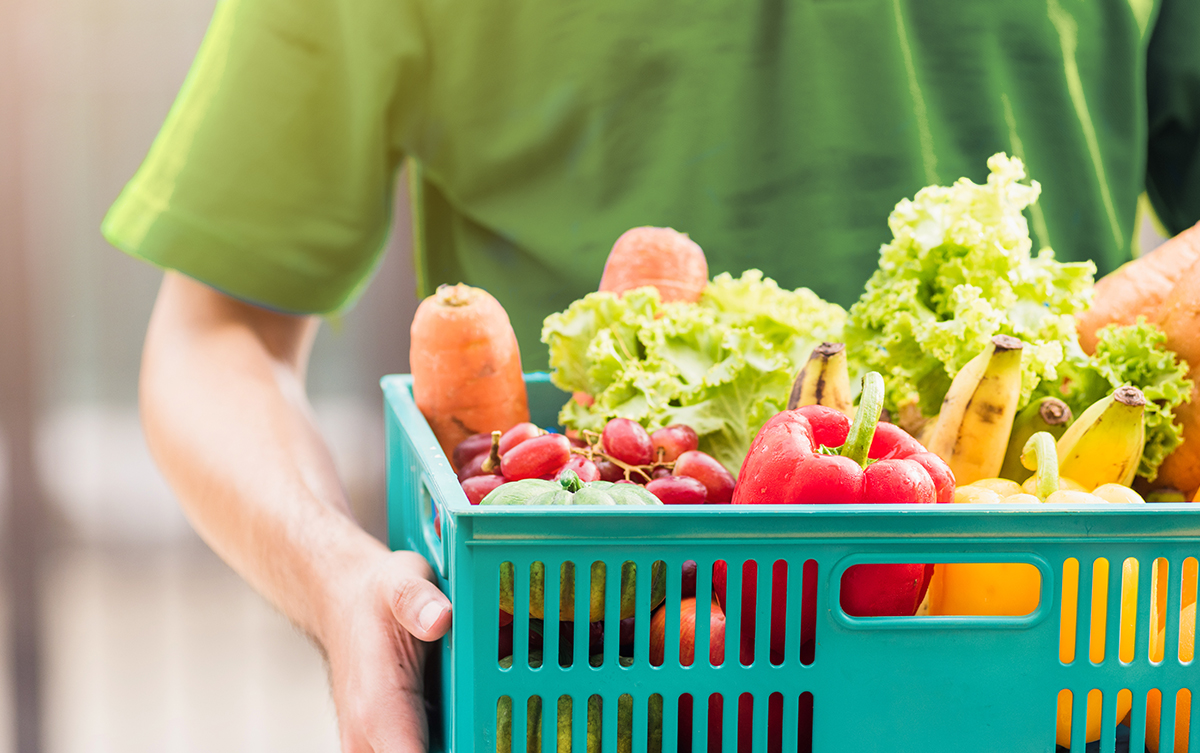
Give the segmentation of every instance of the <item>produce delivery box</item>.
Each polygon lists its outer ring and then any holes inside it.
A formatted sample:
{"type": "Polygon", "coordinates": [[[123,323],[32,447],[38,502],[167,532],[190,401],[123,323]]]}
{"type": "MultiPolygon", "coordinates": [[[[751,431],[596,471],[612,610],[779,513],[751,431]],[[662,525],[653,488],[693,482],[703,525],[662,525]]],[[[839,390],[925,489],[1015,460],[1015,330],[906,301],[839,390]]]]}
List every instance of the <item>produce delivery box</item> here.
{"type": "MultiPolygon", "coordinates": [[[[1200,511],[1188,505],[767,505],[495,507],[470,505],[436,439],[413,401],[409,376],[385,377],[390,545],[424,554],[454,606],[454,625],[435,653],[432,748],[447,751],[780,751],[926,753],[1073,751],[1158,750],[1200,752],[1200,724],[1192,724],[1200,679],[1193,652],[1200,511]],[[1012,617],[852,617],[838,600],[843,574],[852,566],[882,563],[992,563],[1040,580],[1040,600],[1028,615],[1012,617]],[[718,605],[683,597],[714,592],[714,576],[722,580],[724,620],[717,621],[718,605]]],[[[551,428],[566,397],[539,373],[526,377],[532,421],[551,428]]]]}

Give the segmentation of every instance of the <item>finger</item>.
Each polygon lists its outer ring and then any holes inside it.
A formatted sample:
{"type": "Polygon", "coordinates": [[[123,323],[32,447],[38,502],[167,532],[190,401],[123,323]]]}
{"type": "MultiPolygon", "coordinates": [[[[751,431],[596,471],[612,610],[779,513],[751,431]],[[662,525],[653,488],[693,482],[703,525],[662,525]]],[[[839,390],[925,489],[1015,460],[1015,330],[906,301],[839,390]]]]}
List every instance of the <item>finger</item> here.
{"type": "Polygon", "coordinates": [[[433,641],[442,637],[451,625],[451,606],[449,601],[434,584],[423,578],[405,574],[395,579],[392,583],[389,601],[392,613],[401,626],[418,639],[425,641],[433,641]]]}

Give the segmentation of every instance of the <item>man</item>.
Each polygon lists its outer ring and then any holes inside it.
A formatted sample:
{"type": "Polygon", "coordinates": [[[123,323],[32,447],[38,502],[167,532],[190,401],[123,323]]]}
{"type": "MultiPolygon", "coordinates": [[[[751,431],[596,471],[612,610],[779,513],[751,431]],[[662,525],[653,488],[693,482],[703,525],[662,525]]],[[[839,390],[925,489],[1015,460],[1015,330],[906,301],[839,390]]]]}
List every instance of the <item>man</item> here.
{"type": "Polygon", "coordinates": [[[319,315],[348,306],[371,276],[386,229],[392,179],[402,159],[413,158],[421,289],[459,280],[485,287],[507,307],[529,368],[546,364],[537,335],[542,317],[596,287],[608,247],[629,226],[666,225],[688,232],[705,248],[712,273],[759,267],[787,286],[806,285],[841,304],[854,300],[872,269],[893,203],[924,185],[983,175],[987,155],[1004,150],[1022,157],[1045,191],[1030,220],[1039,246],[1053,245],[1061,259],[1093,258],[1104,272],[1129,258],[1136,198],[1145,189],[1166,226],[1177,233],[1200,218],[1200,4],[1183,0],[957,0],[713,0],[709,2],[536,0],[223,0],[183,91],[149,156],[106,220],[105,234],[116,246],[168,269],[147,336],[140,394],[148,441],[194,525],[214,550],[324,648],[345,751],[420,751],[426,739],[420,682],[424,645],[449,629],[451,609],[418,556],[389,552],[355,525],[304,396],[304,371],[319,315]]]}

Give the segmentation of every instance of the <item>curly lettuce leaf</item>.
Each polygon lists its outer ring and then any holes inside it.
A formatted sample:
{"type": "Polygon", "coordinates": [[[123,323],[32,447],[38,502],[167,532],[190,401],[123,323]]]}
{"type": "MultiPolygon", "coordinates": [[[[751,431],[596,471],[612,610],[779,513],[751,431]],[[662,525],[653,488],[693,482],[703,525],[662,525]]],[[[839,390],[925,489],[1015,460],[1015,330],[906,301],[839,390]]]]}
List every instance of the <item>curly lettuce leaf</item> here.
{"type": "Polygon", "coordinates": [[[902,200],[888,218],[893,240],[881,248],[879,267],[869,281],[862,297],[851,307],[846,325],[846,340],[853,368],[859,372],[877,370],[884,374],[888,385],[887,404],[891,410],[915,403],[926,417],[936,413],[954,375],[997,334],[1012,335],[1027,343],[1022,362],[1022,403],[1042,380],[1055,380],[1064,358],[1078,351],[1073,316],[1089,304],[1095,267],[1093,263],[1058,263],[1049,248],[1031,257],[1032,244],[1023,211],[1036,200],[1041,190],[1036,180],[1025,186],[1022,161],[998,153],[988,160],[990,175],[982,186],[963,177],[950,187],[933,186],[921,189],[912,200],[902,200]]]}
{"type": "Polygon", "coordinates": [[[631,291],[623,298],[611,293],[594,293],[572,303],[566,311],[550,315],[543,323],[542,341],[550,345],[549,359],[555,385],[566,391],[598,392],[601,385],[607,383],[628,358],[636,358],[638,330],[646,323],[653,320],[661,306],[658,291],[652,287],[631,291]],[[603,342],[597,342],[603,332],[603,342]]]}
{"type": "Polygon", "coordinates": [[[802,363],[806,361],[814,345],[823,341],[840,340],[844,331],[846,312],[841,306],[825,301],[809,289],[803,288],[792,291],[780,288],[774,280],[764,277],[761,271],[753,269],[745,271],[739,279],[725,273],[714,278],[704,291],[700,306],[713,309],[717,321],[739,327],[749,327],[785,351],[793,362],[802,363]]]}
{"type": "Polygon", "coordinates": [[[669,405],[654,423],[664,425],[679,423],[691,426],[701,436],[701,448],[735,473],[740,467],[758,430],[772,415],[785,408],[793,376],[792,364],[780,351],[751,328],[725,329],[718,343],[696,330],[692,334],[702,340],[708,340],[713,362],[699,382],[690,384],[678,407],[669,405]]]}
{"type": "Polygon", "coordinates": [[[619,416],[637,420],[651,431],[675,423],[686,423],[699,433],[702,448],[736,474],[758,429],[769,417],[785,407],[794,374],[821,340],[840,340],[846,312],[805,289],[786,291],[754,269],[737,278],[724,273],[713,280],[698,303],[662,303],[654,289],[643,289],[620,296],[595,292],[546,319],[541,339],[550,346],[551,380],[563,390],[587,392],[594,401],[588,406],[571,399],[560,413],[560,421],[569,428],[599,431],[608,419],[619,416]]]}
{"type": "Polygon", "coordinates": [[[1064,377],[1059,384],[1048,384],[1041,392],[1062,398],[1077,416],[1090,405],[1122,385],[1130,384],[1141,389],[1147,400],[1145,419],[1146,442],[1137,474],[1152,483],[1164,459],[1182,443],[1182,427],[1175,419],[1174,409],[1191,398],[1192,381],[1187,378],[1188,364],[1165,347],[1166,335],[1160,328],[1140,317],[1136,324],[1124,326],[1110,325],[1100,329],[1095,353],[1089,358],[1080,354],[1063,367],[1064,377]]]}

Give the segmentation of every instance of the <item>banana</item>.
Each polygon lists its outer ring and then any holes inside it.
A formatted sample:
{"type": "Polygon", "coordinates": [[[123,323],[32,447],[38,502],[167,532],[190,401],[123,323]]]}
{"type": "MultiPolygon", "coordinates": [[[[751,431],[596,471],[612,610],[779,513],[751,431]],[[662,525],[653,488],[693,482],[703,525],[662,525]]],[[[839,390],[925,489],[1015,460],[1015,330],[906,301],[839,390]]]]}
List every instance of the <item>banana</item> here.
{"type": "Polygon", "coordinates": [[[787,406],[789,410],[808,405],[820,405],[833,408],[853,418],[855,411],[853,404],[844,343],[824,342],[814,349],[807,362],[796,378],[787,406]]]}
{"type": "Polygon", "coordinates": [[[1138,388],[1126,385],[1117,389],[1108,396],[1089,406],[1059,439],[1056,446],[1061,475],[1077,481],[1089,492],[1102,484],[1117,483],[1129,486],[1134,479],[1144,447],[1144,407],[1147,400],[1138,388]]]}
{"type": "Polygon", "coordinates": [[[1021,464],[1021,455],[1025,444],[1035,432],[1046,431],[1057,440],[1065,432],[1073,417],[1070,408],[1062,401],[1053,397],[1044,397],[1031,403],[1019,412],[1015,418],[1006,453],[999,476],[1021,483],[1033,474],[1021,464]]]}
{"type": "Polygon", "coordinates": [[[965,485],[981,479],[998,476],[1005,456],[1020,394],[1022,341],[1009,336],[999,335],[992,338],[984,351],[967,363],[955,377],[945,397],[935,425],[930,433],[926,447],[948,463],[958,485],[965,485]]]}

